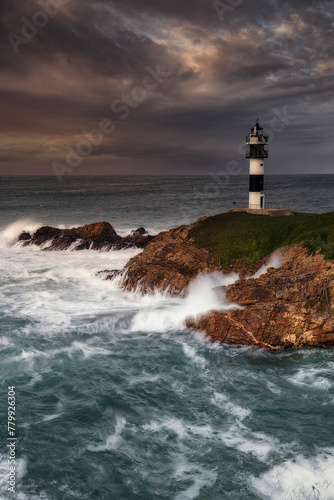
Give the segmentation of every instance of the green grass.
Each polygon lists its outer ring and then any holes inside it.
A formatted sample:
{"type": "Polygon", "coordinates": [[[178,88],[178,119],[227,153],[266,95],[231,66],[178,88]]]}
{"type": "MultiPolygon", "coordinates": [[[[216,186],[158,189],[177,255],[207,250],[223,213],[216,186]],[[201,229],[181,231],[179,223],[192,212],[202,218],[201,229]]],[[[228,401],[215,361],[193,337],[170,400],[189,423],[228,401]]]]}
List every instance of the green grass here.
{"type": "Polygon", "coordinates": [[[320,249],[326,259],[334,259],[334,212],[322,214],[307,214],[297,213],[292,216],[279,216],[275,217],[249,214],[242,212],[228,212],[208,218],[201,222],[190,231],[189,236],[194,238],[197,246],[207,249],[223,267],[227,267],[231,264],[243,264],[250,265],[263,258],[278,248],[304,242],[311,254],[320,249]]]}

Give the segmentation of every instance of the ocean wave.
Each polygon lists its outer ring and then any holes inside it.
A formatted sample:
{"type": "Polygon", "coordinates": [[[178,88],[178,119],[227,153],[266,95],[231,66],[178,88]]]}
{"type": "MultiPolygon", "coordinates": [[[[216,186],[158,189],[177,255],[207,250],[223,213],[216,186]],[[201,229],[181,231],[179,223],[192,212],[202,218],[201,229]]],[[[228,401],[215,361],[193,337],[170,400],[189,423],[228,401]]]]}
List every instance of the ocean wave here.
{"type": "Polygon", "coordinates": [[[188,460],[187,457],[182,454],[174,454],[174,466],[175,470],[172,476],[176,483],[192,481],[192,484],[184,490],[175,495],[174,500],[192,500],[198,497],[201,491],[204,487],[213,487],[217,480],[218,474],[216,470],[209,470],[197,463],[193,463],[188,460]]]}
{"type": "MultiPolygon", "coordinates": [[[[15,243],[22,232],[27,232],[32,235],[36,230],[46,225],[38,221],[30,219],[21,219],[9,224],[0,231],[0,248],[6,248],[11,246],[15,243]]],[[[64,229],[68,228],[79,227],[79,224],[70,225],[58,224],[60,225],[54,226],[60,229],[64,229]]]]}
{"type": "Polygon", "coordinates": [[[202,356],[198,355],[194,347],[191,346],[185,343],[182,343],[183,351],[186,357],[191,360],[194,364],[198,366],[202,369],[204,369],[207,363],[206,359],[202,356]]]}
{"type": "MultiPolygon", "coordinates": [[[[34,369],[34,360],[41,358],[53,360],[59,356],[64,355],[71,359],[76,354],[80,354],[82,359],[88,359],[97,356],[109,356],[112,352],[108,347],[99,347],[89,342],[85,342],[73,341],[69,346],[60,348],[44,350],[32,349],[28,351],[22,350],[21,353],[13,356],[7,356],[3,361],[4,364],[10,365],[14,363],[23,364],[23,363],[33,371],[34,369]]],[[[39,380],[37,375],[34,375],[34,383],[39,380]]]]}
{"type": "Polygon", "coordinates": [[[252,415],[252,411],[248,408],[243,407],[233,402],[228,395],[215,392],[211,399],[211,403],[219,407],[220,411],[230,416],[230,424],[228,430],[220,431],[219,436],[226,446],[237,450],[243,453],[252,455],[262,462],[266,463],[271,459],[278,456],[284,456],[291,448],[291,443],[282,443],[276,438],[263,432],[255,431],[251,430],[247,425],[247,419],[252,415]]]}
{"type": "Polygon", "coordinates": [[[315,391],[327,392],[334,387],[334,377],[333,372],[334,364],[330,362],[330,366],[308,366],[302,367],[297,370],[294,375],[288,377],[287,380],[293,385],[300,388],[315,391]]]}
{"type": "Polygon", "coordinates": [[[6,248],[14,244],[17,240],[20,234],[24,231],[31,233],[36,231],[42,224],[36,221],[28,219],[22,219],[8,225],[0,231],[0,248],[6,248]]]}
{"type": "Polygon", "coordinates": [[[232,402],[228,396],[221,393],[215,392],[211,398],[211,403],[219,407],[220,409],[237,418],[238,421],[241,422],[251,415],[251,410],[247,408],[242,407],[232,402]]]}
{"type": "Polygon", "coordinates": [[[315,456],[311,457],[298,456],[293,460],[286,461],[279,465],[273,467],[258,478],[252,477],[249,481],[250,489],[262,499],[279,500],[333,500],[334,482],[333,472],[334,468],[334,449],[330,450],[325,450],[315,456]]]}
{"type": "MultiPolygon", "coordinates": [[[[187,295],[183,298],[177,297],[170,297],[166,294],[162,294],[158,292],[146,295],[146,300],[152,307],[139,312],[134,316],[131,331],[158,332],[163,332],[184,329],[186,318],[199,316],[213,310],[224,311],[233,308],[240,307],[225,300],[215,289],[235,282],[239,278],[236,273],[227,276],[217,272],[201,274],[192,281],[189,287],[187,295]]],[[[138,293],[136,295],[140,297],[143,295],[138,293]]]]}
{"type": "Polygon", "coordinates": [[[86,449],[93,452],[98,452],[109,451],[114,450],[114,451],[118,449],[121,443],[122,439],[122,433],[127,423],[125,418],[121,416],[117,416],[116,419],[115,429],[114,433],[110,435],[105,439],[104,443],[97,445],[89,444],[86,449]]]}
{"type": "Polygon", "coordinates": [[[184,440],[193,436],[200,436],[207,439],[212,439],[217,433],[212,426],[208,424],[204,425],[197,425],[186,422],[182,419],[170,416],[166,416],[158,420],[151,420],[151,422],[147,424],[142,425],[142,429],[151,433],[159,433],[163,432],[172,433],[176,435],[180,440],[184,440]]]}

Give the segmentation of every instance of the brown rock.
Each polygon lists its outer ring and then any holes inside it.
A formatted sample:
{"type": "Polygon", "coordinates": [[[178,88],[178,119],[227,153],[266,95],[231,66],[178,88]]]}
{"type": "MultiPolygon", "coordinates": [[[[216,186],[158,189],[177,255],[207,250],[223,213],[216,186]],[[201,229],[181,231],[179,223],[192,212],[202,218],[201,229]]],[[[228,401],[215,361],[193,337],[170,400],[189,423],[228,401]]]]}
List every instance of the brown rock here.
{"type": "Polygon", "coordinates": [[[134,246],[138,248],[145,248],[149,242],[153,239],[153,236],[148,235],[147,231],[142,227],[141,227],[136,230],[132,231],[130,235],[123,238],[122,239],[122,243],[125,247],[128,243],[129,246],[134,246]]]}
{"type": "Polygon", "coordinates": [[[207,272],[218,268],[213,263],[209,253],[204,249],[200,249],[196,247],[194,241],[188,237],[188,233],[192,226],[181,226],[181,227],[162,233],[154,237],[152,241],[146,246],[144,252],[131,259],[126,265],[125,272],[124,287],[128,290],[139,290],[143,292],[151,292],[155,289],[162,291],[167,291],[172,295],[184,294],[187,287],[192,279],[199,273],[207,272]]]}
{"type": "Polygon", "coordinates": [[[194,240],[190,235],[193,228],[207,218],[204,217],[190,225],[184,225],[156,235],[146,247],[144,252],[131,259],[127,264],[124,270],[124,287],[128,290],[138,290],[142,292],[152,292],[156,289],[174,295],[185,295],[188,284],[199,274],[219,270],[228,274],[237,271],[241,277],[250,276],[260,269],[267,261],[270,256],[249,267],[245,265],[232,265],[228,268],[223,268],[216,262],[214,257],[207,250],[197,247],[194,240]]]}
{"type": "Polygon", "coordinates": [[[153,237],[148,235],[144,228],[141,228],[130,235],[123,238],[119,236],[110,224],[106,222],[100,222],[69,229],[62,229],[45,226],[40,228],[31,236],[27,233],[22,233],[18,239],[24,242],[24,246],[33,244],[38,246],[47,245],[43,250],[65,250],[71,247],[75,243],[74,250],[92,249],[97,250],[103,249],[107,250],[118,249],[122,249],[131,246],[143,248],[151,241],[153,237]]]}
{"type": "Polygon", "coordinates": [[[313,256],[308,256],[306,248],[301,244],[281,250],[283,265],[278,269],[273,269],[256,279],[242,279],[226,288],[226,296],[228,300],[245,307],[224,312],[215,311],[198,319],[190,318],[186,321],[188,327],[202,330],[215,341],[231,344],[255,345],[273,349],[297,347],[329,347],[334,346],[334,261],[325,261],[322,254],[318,253],[313,256]]]}
{"type": "Polygon", "coordinates": [[[24,231],[25,232],[22,232],[19,236],[18,240],[21,241],[26,241],[31,239],[31,235],[28,233],[24,231]]]}

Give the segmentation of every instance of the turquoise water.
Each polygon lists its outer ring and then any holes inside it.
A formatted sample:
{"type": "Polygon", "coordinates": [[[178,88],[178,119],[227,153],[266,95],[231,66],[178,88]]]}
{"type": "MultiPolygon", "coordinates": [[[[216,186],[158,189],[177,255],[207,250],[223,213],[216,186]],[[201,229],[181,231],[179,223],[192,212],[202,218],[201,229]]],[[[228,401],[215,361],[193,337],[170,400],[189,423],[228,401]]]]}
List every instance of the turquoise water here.
{"type": "MultiPolygon", "coordinates": [[[[217,307],[217,299],[211,288],[228,281],[217,274],[195,280],[186,299],[172,298],[158,294],[146,296],[121,291],[116,282],[104,281],[95,274],[100,270],[120,268],[139,251],[99,252],[43,252],[38,249],[13,246],[12,242],[21,229],[47,223],[67,226],[106,219],[122,234],[143,224],[154,233],[183,222],[189,215],[179,204],[190,207],[194,219],[202,215],[227,210],[245,182],[245,178],[235,178],[227,193],[215,192],[204,210],[191,202],[207,178],[175,178],[68,178],[62,187],[49,178],[2,179],[0,239],[0,294],[1,326],[0,341],[1,401],[0,498],[39,499],[173,500],[264,499],[334,499],[334,350],[305,350],[276,353],[245,347],[228,347],[211,343],[203,335],[184,329],[184,318],[217,307]],[[8,495],[7,406],[7,386],[16,386],[16,494],[8,495]]],[[[329,175],[320,178],[294,177],[289,180],[297,210],[305,210],[305,191],[313,189],[307,211],[331,210],[333,181],[329,175]]],[[[287,187],[287,179],[276,175],[268,189],[277,200],[287,187]]]]}

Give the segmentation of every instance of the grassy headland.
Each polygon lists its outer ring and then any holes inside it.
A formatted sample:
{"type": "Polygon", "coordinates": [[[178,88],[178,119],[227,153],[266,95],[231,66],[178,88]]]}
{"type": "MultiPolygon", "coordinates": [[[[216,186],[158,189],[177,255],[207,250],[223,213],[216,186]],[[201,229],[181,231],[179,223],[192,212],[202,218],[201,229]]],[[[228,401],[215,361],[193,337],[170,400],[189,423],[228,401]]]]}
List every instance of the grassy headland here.
{"type": "Polygon", "coordinates": [[[320,249],[326,259],[334,259],[334,212],[322,214],[312,214],[296,213],[292,216],[280,216],[274,217],[262,215],[254,215],[242,212],[228,212],[204,219],[190,231],[189,235],[195,239],[196,246],[207,249],[223,267],[227,267],[231,264],[240,264],[251,265],[268,255],[278,248],[304,242],[311,254],[320,249]]]}

